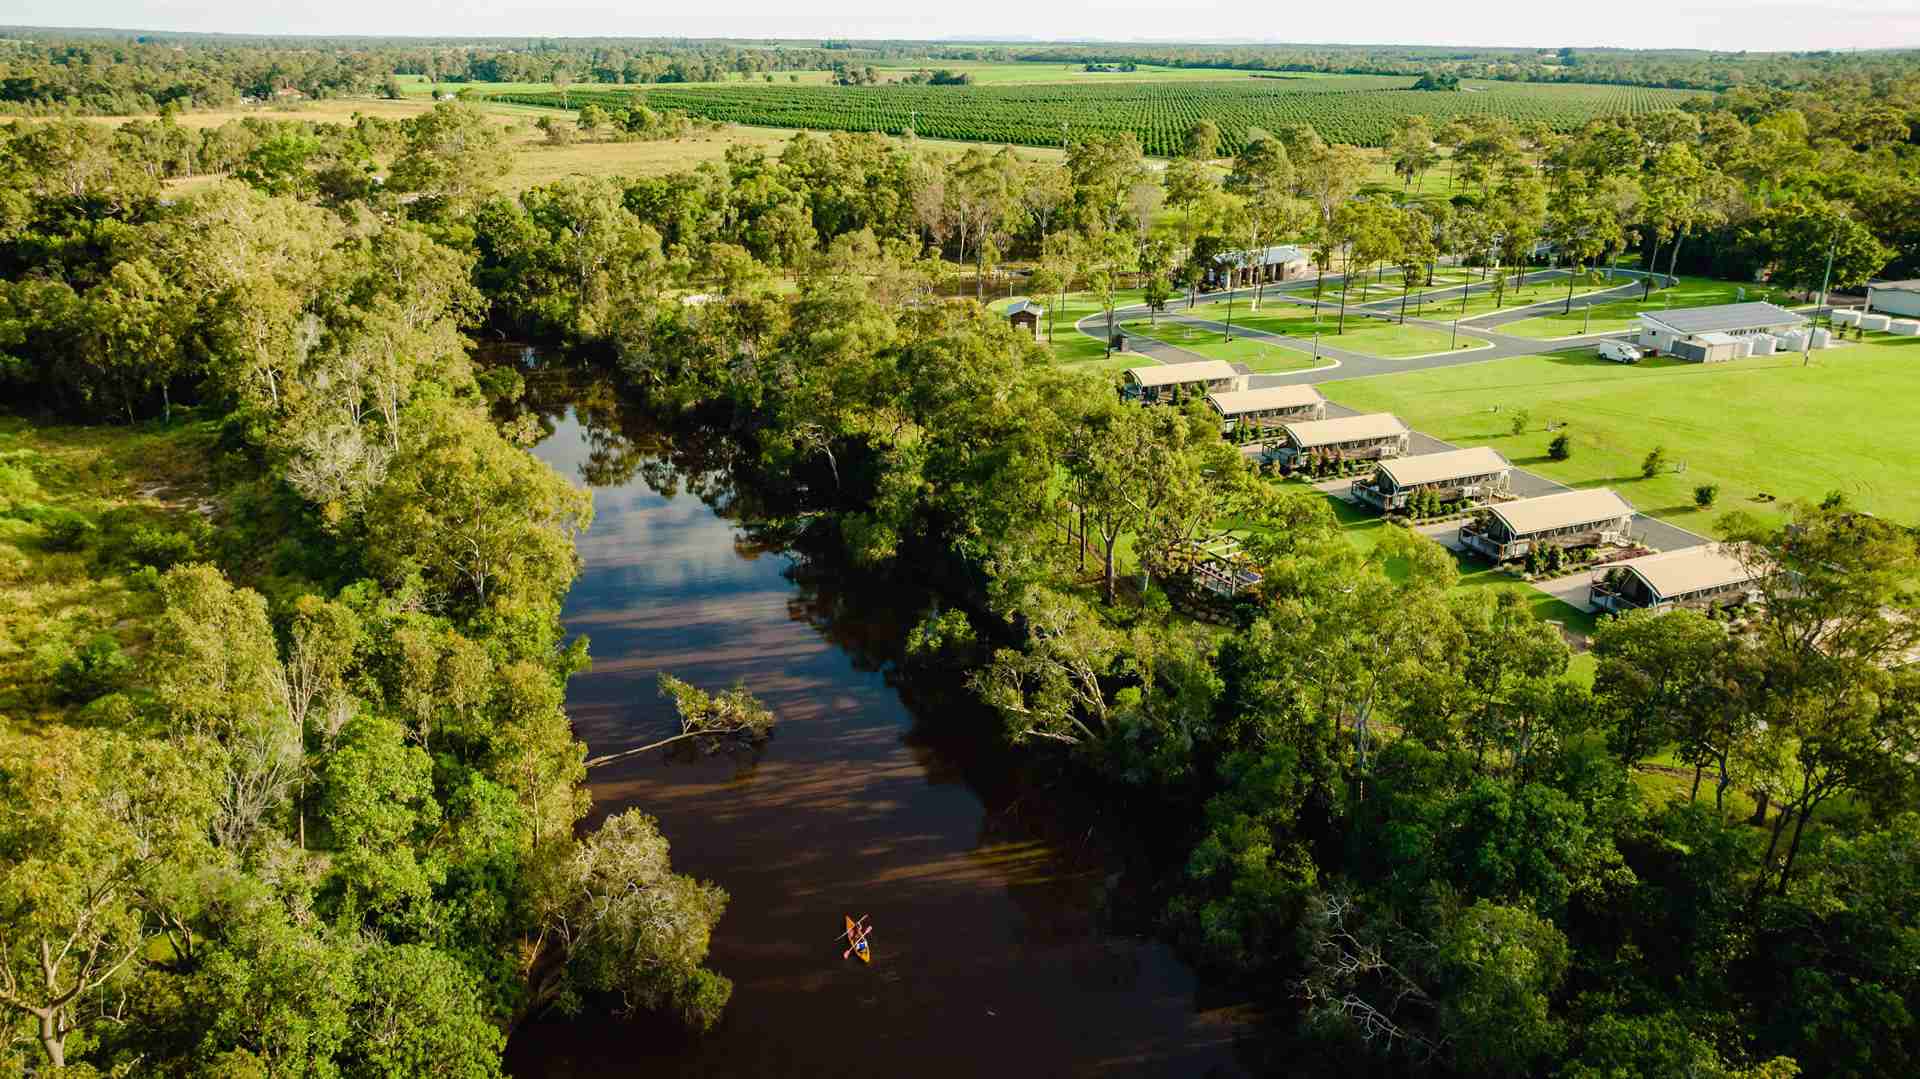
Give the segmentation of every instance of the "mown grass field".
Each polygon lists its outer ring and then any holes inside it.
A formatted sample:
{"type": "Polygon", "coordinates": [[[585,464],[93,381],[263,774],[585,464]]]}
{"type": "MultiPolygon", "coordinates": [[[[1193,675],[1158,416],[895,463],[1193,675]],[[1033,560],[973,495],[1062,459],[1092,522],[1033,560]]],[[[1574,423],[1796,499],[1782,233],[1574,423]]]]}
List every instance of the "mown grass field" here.
{"type": "MultiPolygon", "coordinates": [[[[1453,343],[1451,333],[1430,328],[1389,322],[1348,312],[1342,334],[1338,307],[1323,303],[1317,318],[1312,308],[1282,300],[1271,300],[1252,312],[1246,302],[1237,300],[1233,303],[1232,325],[1286,335],[1309,343],[1318,331],[1322,346],[1390,358],[1402,358],[1448,351],[1453,343]]],[[[1225,324],[1228,318],[1228,304],[1216,301],[1198,305],[1190,311],[1183,307],[1170,312],[1225,324]]],[[[1464,347],[1482,347],[1482,342],[1462,337],[1459,344],[1464,347]]]]}
{"type": "Polygon", "coordinates": [[[1500,332],[1521,336],[1546,339],[1589,333],[1611,332],[1638,328],[1637,315],[1644,312],[1732,303],[1744,298],[1747,302],[1765,300],[1785,305],[1791,301],[1784,290],[1751,283],[1744,284],[1683,276],[1675,286],[1654,289],[1650,297],[1643,299],[1638,295],[1594,306],[1590,312],[1577,308],[1569,314],[1549,314],[1500,326],[1500,332]]]}
{"type": "Polygon", "coordinates": [[[1611,486],[1647,514],[1710,536],[1719,515],[1738,508],[1776,519],[1793,499],[1817,500],[1834,491],[1843,492],[1855,506],[1909,524],[1920,522],[1920,488],[1911,479],[1920,466],[1920,427],[1912,420],[1912,402],[1920,396],[1920,339],[1871,334],[1868,340],[1817,352],[1810,367],[1796,354],[1703,365],[1656,359],[1626,367],[1601,360],[1587,347],[1437,370],[1323,384],[1328,399],[1361,410],[1391,410],[1417,430],[1460,444],[1493,446],[1518,465],[1574,486],[1611,486]],[[1547,459],[1547,421],[1567,422],[1573,452],[1566,462],[1547,459]],[[1641,462],[1655,446],[1664,447],[1669,466],[1650,479],[1641,477],[1641,462]],[[1718,504],[1710,510],[1694,506],[1694,488],[1703,484],[1719,484],[1718,504]],[[1512,435],[1511,418],[1519,408],[1530,413],[1526,432],[1512,435]]]}
{"type": "Polygon", "coordinates": [[[1154,323],[1144,318],[1127,319],[1119,325],[1129,334],[1147,337],[1187,350],[1205,358],[1246,365],[1252,372],[1267,373],[1299,370],[1313,366],[1312,356],[1242,335],[1227,341],[1223,332],[1163,318],[1154,323]]]}

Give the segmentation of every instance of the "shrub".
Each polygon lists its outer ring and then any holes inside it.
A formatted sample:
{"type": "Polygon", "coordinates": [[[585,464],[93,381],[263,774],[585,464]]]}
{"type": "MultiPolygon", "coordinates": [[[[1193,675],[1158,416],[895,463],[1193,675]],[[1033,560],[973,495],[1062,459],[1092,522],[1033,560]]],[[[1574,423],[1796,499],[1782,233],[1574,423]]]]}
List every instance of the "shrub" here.
{"type": "Polygon", "coordinates": [[[1657,446],[1644,457],[1641,467],[1641,474],[1643,478],[1652,478],[1662,471],[1666,462],[1666,452],[1663,446],[1657,446]]]}
{"type": "Polygon", "coordinates": [[[112,691],[131,665],[131,661],[111,635],[100,633],[78,648],[62,643],[45,646],[39,653],[38,662],[56,700],[65,703],[84,703],[112,691]]]}
{"type": "Polygon", "coordinates": [[[1528,409],[1519,409],[1514,412],[1511,418],[1511,433],[1516,436],[1525,433],[1531,418],[1528,409]]]}
{"type": "Polygon", "coordinates": [[[40,516],[39,524],[45,538],[45,544],[49,549],[57,551],[73,551],[81,549],[95,530],[95,526],[81,514],[68,509],[52,509],[40,516]]]}
{"type": "Polygon", "coordinates": [[[1699,485],[1694,488],[1694,500],[1697,507],[1704,509],[1711,508],[1717,500],[1719,485],[1709,483],[1699,485]]]}
{"type": "Polygon", "coordinates": [[[140,566],[150,566],[162,572],[184,563],[195,561],[199,555],[199,545],[195,537],[185,532],[153,527],[140,527],[131,532],[125,542],[123,552],[128,561],[140,566]]]}
{"type": "Polygon", "coordinates": [[[1564,432],[1555,436],[1548,444],[1548,457],[1555,461],[1564,461],[1569,459],[1571,455],[1570,436],[1564,432]]]}

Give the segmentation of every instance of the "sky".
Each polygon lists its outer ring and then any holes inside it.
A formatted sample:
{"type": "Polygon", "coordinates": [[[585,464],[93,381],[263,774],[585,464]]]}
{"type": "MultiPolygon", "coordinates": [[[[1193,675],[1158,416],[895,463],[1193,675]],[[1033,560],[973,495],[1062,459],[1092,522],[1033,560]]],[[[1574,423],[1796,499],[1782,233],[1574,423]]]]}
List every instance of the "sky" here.
{"type": "Polygon", "coordinates": [[[1358,4],[1274,3],[1269,0],[938,0],[815,0],[702,0],[693,4],[648,0],[621,5],[562,0],[547,5],[518,0],[326,0],[0,0],[0,24],[239,33],[401,36],[650,36],[850,38],[1324,42],[1457,45],[1674,47],[1766,51],[1920,46],[1920,0],[1603,0],[1599,3],[1555,3],[1542,0],[1442,3],[1431,0],[1364,0],[1358,4]]]}

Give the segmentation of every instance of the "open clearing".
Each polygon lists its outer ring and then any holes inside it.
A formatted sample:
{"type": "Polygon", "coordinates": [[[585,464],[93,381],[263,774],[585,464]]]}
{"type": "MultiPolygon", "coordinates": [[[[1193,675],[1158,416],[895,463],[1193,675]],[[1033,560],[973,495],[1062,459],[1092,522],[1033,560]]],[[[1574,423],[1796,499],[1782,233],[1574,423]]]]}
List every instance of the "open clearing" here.
{"type": "Polygon", "coordinates": [[[1588,348],[1455,367],[1322,384],[1327,398],[1355,409],[1393,411],[1416,430],[1459,444],[1492,446],[1523,467],[1572,486],[1614,486],[1642,512],[1710,536],[1717,516],[1735,508],[1778,517],[1791,499],[1818,499],[1840,490],[1858,507],[1908,524],[1920,520],[1920,490],[1910,480],[1920,463],[1920,426],[1912,422],[1912,403],[1920,393],[1920,339],[1871,334],[1867,340],[1816,352],[1809,367],[1798,353],[1706,365],[1652,359],[1630,367],[1602,361],[1588,348]],[[1566,422],[1572,441],[1571,459],[1555,462],[1546,457],[1548,421],[1566,422]],[[1664,446],[1669,466],[1651,479],[1641,477],[1641,461],[1655,446],[1664,446]],[[1694,488],[1701,484],[1719,484],[1719,503],[1709,511],[1695,507],[1694,488]],[[1518,408],[1530,413],[1525,433],[1511,435],[1511,419],[1518,408]]]}
{"type": "Polygon", "coordinates": [[[1245,365],[1255,373],[1269,373],[1302,370],[1314,365],[1310,355],[1244,336],[1226,340],[1223,332],[1196,325],[1177,322],[1163,318],[1156,325],[1143,318],[1126,319],[1119,325],[1128,334],[1147,337],[1190,351],[1207,358],[1245,365]]]}
{"type": "MultiPolygon", "coordinates": [[[[1232,306],[1232,325],[1281,334],[1310,343],[1317,331],[1323,346],[1389,358],[1402,358],[1449,351],[1454,341],[1448,332],[1412,325],[1403,325],[1347,312],[1344,333],[1339,332],[1341,322],[1337,306],[1322,305],[1317,320],[1312,308],[1282,300],[1269,300],[1256,312],[1245,302],[1236,300],[1232,306]]],[[[1228,321],[1228,304],[1214,300],[1191,309],[1169,309],[1169,313],[1224,323],[1228,321]]],[[[1462,348],[1483,347],[1483,341],[1462,336],[1459,343],[1462,348]]]]}

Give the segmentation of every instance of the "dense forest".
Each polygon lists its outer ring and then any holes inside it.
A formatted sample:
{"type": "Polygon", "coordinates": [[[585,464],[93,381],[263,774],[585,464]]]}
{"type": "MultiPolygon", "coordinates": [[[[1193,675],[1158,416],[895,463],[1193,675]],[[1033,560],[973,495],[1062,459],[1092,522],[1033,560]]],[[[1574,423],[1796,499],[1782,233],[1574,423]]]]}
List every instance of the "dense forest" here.
{"type": "MultiPolygon", "coordinates": [[[[1621,253],[1816,289],[1829,250],[1839,286],[1918,265],[1920,106],[1912,77],[1876,92],[1752,90],[1563,136],[1493,121],[1436,132],[1407,124],[1389,152],[1406,180],[1447,168],[1450,195],[1420,200],[1363,192],[1366,161],[1300,127],[1251,138],[1221,177],[1207,123],[1163,172],[1126,138],[1078,142],[1059,164],[839,134],[653,179],[577,178],[502,196],[499,130],[456,102],[395,125],[250,125],[189,136],[167,120],[116,129],[70,120],[13,124],[0,151],[0,387],[30,445],[0,461],[0,569],[8,583],[0,712],[0,1060],[36,1074],[490,1076],[513,1025],[547,1009],[651,1010],[710,1028],[730,988],[702,963],[725,893],[672,872],[666,836],[636,811],[583,835],[585,758],[562,707],[565,682],[589,657],[557,622],[589,500],[526,451],[539,434],[513,367],[474,364],[472,336],[538,341],[609,377],[661,420],[728,438],[783,497],[779,533],[946,595],[911,635],[916,661],[962,671],[1013,741],[1058,762],[1167,844],[1162,929],[1218,980],[1271,1007],[1292,1071],[1588,1076],[1905,1075],[1920,1057],[1920,688],[1916,534],[1829,500],[1779,528],[1733,515],[1723,526],[1765,568],[1766,601],[1738,622],[1685,613],[1608,622],[1592,686],[1567,677],[1569,645],[1512,598],[1456,590],[1453,558],[1408,530],[1365,555],[1341,539],[1323,499],[1260,479],[1200,412],[1132,406],[940,282],[1016,254],[1034,261],[1033,292],[1114,290],[1135,279],[1163,301],[1218,251],[1298,239],[1330,267],[1527,260],[1544,238],[1575,267],[1621,253]],[[1241,522],[1262,583],[1210,629],[1192,620],[1194,540],[1223,518],[1241,522]],[[129,503],[59,455],[86,438],[125,438],[155,468],[174,457],[185,495],[129,503]],[[1661,751],[1684,781],[1670,797],[1644,794],[1634,770],[1661,751]],[[232,139],[210,187],[174,195],[162,186],[232,139]],[[1145,573],[1114,571],[1125,536],[1145,573]]],[[[742,704],[675,693],[688,723],[742,704]]]]}
{"type": "Polygon", "coordinates": [[[1910,72],[1915,56],[1912,52],[1746,54],[1680,50],[1470,49],[1397,46],[964,45],[906,41],[820,42],[816,48],[776,41],[659,39],[496,39],[286,38],[0,27],[0,112],[33,115],[127,115],[153,112],[163,106],[208,109],[295,91],[310,97],[366,95],[384,91],[392,74],[425,76],[437,84],[496,82],[631,84],[702,82],[806,70],[866,71],[879,62],[1023,61],[1122,71],[1145,65],[1287,72],[1450,76],[1538,82],[1604,83],[1717,91],[1739,86],[1805,90],[1836,83],[1875,89],[1910,72]]]}

